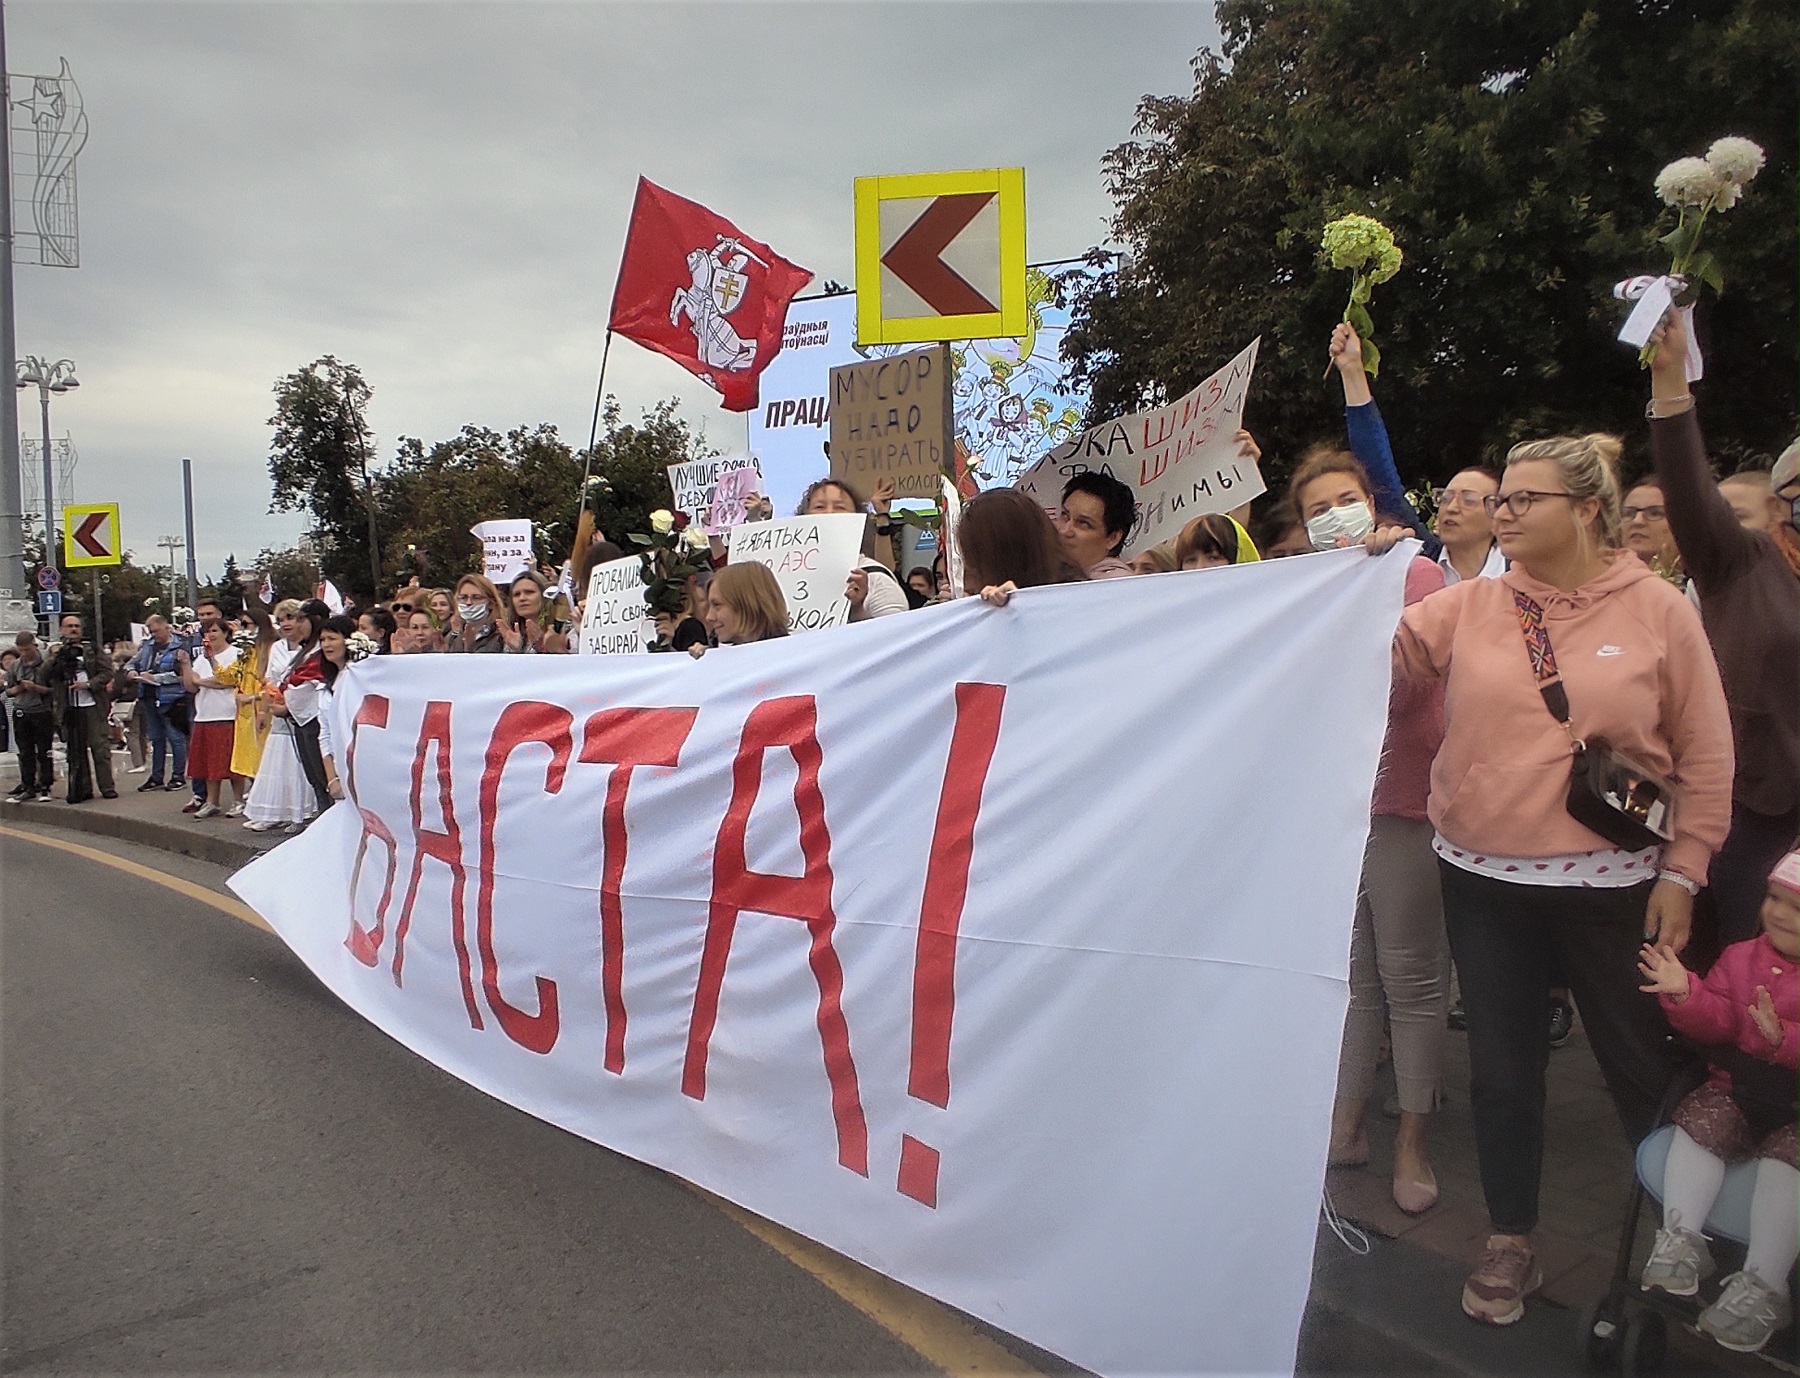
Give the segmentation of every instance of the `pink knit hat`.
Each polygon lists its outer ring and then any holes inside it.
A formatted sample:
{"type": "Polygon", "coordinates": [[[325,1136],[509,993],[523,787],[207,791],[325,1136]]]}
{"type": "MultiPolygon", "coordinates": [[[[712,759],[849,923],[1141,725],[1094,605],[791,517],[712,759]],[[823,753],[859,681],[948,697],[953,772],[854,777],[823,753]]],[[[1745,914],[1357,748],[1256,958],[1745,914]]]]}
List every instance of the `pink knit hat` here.
{"type": "Polygon", "coordinates": [[[1788,852],[1775,867],[1769,877],[1769,884],[1800,894],[1800,850],[1788,852]]]}

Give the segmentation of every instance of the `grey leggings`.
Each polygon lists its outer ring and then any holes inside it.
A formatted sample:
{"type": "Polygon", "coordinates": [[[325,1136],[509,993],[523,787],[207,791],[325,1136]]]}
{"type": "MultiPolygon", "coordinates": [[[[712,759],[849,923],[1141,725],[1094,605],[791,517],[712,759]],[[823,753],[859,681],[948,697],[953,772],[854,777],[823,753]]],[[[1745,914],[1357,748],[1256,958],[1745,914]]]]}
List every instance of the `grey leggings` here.
{"type": "Polygon", "coordinates": [[[1372,1090],[1386,1006],[1400,1109],[1409,1113],[1432,1112],[1441,1074],[1447,991],[1447,944],[1439,870],[1431,845],[1433,830],[1428,822],[1378,814],[1372,818],[1353,932],[1350,965],[1350,1003],[1345,1023],[1337,1088],[1338,1100],[1365,1100],[1372,1090]]]}

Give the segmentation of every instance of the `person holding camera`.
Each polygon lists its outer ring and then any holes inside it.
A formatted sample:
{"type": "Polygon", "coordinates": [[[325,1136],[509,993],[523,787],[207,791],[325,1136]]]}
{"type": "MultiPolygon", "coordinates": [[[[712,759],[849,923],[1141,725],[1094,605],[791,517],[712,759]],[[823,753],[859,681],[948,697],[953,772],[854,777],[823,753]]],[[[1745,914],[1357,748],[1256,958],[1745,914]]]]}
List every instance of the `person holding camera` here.
{"type": "Polygon", "coordinates": [[[66,803],[77,804],[93,799],[96,789],[103,798],[117,798],[111,763],[110,690],[114,672],[110,659],[84,638],[81,615],[66,612],[59,621],[60,642],[51,660],[49,675],[66,751],[66,803]]]}

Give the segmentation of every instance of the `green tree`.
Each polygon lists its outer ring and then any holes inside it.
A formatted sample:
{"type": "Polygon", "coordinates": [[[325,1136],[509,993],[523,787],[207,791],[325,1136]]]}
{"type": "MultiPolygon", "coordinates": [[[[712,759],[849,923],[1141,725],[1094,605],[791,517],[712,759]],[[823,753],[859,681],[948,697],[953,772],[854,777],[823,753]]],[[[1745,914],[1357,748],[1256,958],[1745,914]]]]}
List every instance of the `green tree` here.
{"type": "Polygon", "coordinates": [[[216,599],[222,613],[228,618],[239,616],[244,611],[244,593],[241,582],[245,572],[237,564],[234,553],[228,553],[218,579],[211,585],[203,589],[203,593],[216,599]]]}
{"type": "Polygon", "coordinates": [[[155,571],[135,566],[128,551],[119,565],[69,573],[64,585],[64,610],[81,613],[92,632],[96,576],[99,584],[102,624],[100,631],[101,639],[106,642],[128,640],[131,622],[142,623],[149,611],[166,611],[166,582],[159,579],[155,571]]]}
{"type": "Polygon", "coordinates": [[[348,594],[375,595],[379,577],[377,502],[368,492],[373,481],[368,464],[372,440],[365,414],[372,392],[356,366],[327,355],[276,382],[277,408],[269,423],[274,429],[268,465],[272,484],[271,511],[307,511],[320,546],[323,571],[348,594]]]}
{"type": "Polygon", "coordinates": [[[1124,262],[1079,299],[1063,351],[1092,389],[1091,420],[1101,420],[1188,390],[1260,333],[1263,343],[1247,414],[1279,480],[1304,444],[1342,435],[1339,385],[1320,376],[1348,277],[1322,267],[1316,245],[1324,223],[1351,210],[1374,215],[1392,228],[1408,261],[1373,304],[1384,361],[1377,392],[1407,480],[1439,479],[1526,436],[1594,429],[1621,431],[1640,448],[1647,380],[1615,334],[1624,309],[1609,296],[1613,281],[1668,264],[1656,241],[1675,221],[1651,190],[1659,168],[1725,134],[1745,134],[1765,147],[1769,162],[1740,205],[1708,226],[1727,273],[1727,290],[1698,309],[1707,356],[1703,424],[1724,464],[1777,451],[1795,431],[1796,317],[1796,90],[1800,88],[1800,10],[1785,0],[1513,0],[1225,0],[1217,6],[1224,47],[1197,55],[1193,95],[1144,100],[1131,139],[1104,160],[1124,262]]]}
{"type": "MultiPolygon", "coordinates": [[[[502,433],[467,425],[456,437],[427,446],[420,438],[403,438],[397,455],[377,484],[384,569],[397,585],[417,574],[427,586],[447,586],[462,574],[482,567],[479,543],[469,532],[473,525],[487,519],[526,518],[533,522],[537,558],[553,565],[571,554],[585,455],[567,446],[553,426],[545,424],[502,433]]],[[[617,400],[608,398],[604,432],[596,442],[593,470],[604,482],[595,485],[592,504],[598,528],[623,545],[628,530],[646,530],[648,512],[673,503],[665,468],[704,453],[670,399],[649,410],[638,426],[623,425],[617,400]]]]}
{"type": "Polygon", "coordinates": [[[263,548],[256,558],[254,569],[259,593],[265,576],[272,587],[274,602],[292,598],[303,600],[314,596],[322,575],[320,564],[311,553],[291,547],[263,548]]]}
{"type": "Polygon", "coordinates": [[[650,512],[673,507],[674,500],[666,470],[670,465],[706,458],[718,452],[707,447],[676,414],[677,402],[668,398],[644,413],[640,425],[620,425],[621,411],[615,398],[607,397],[603,415],[603,430],[594,449],[593,474],[602,481],[591,485],[588,504],[594,514],[595,530],[631,552],[630,533],[648,533],[650,512]]]}

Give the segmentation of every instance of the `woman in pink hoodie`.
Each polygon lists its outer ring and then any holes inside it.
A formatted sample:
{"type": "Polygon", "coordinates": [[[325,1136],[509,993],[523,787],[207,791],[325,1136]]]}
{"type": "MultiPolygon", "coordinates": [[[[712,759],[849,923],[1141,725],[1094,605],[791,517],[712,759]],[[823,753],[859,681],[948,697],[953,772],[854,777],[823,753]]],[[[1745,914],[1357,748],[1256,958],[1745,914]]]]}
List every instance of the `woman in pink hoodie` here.
{"type": "MultiPolygon", "coordinates": [[[[1472,1072],[1471,1098],[1483,1187],[1494,1231],[1462,1294],[1464,1312],[1484,1324],[1511,1325],[1542,1278],[1529,1238],[1538,1220],[1552,968],[1558,965],[1570,978],[1591,1044],[1627,1133],[1634,1142],[1648,1132],[1668,1075],[1662,1015],[1636,988],[1633,956],[1646,938],[1678,951],[1686,944],[1693,902],[1728,826],[1733,759],[1729,720],[1719,675],[1697,613],[1680,593],[1619,546],[1620,496],[1613,468],[1620,445],[1611,436],[1559,437],[1514,447],[1498,494],[1488,500],[1498,544],[1513,566],[1503,577],[1460,582],[1406,609],[1394,644],[1397,674],[1445,682],[1446,737],[1433,765],[1429,803],[1451,947],[1461,978],[1472,1072]],[[1672,841],[1640,851],[1621,850],[1574,819],[1565,807],[1575,743],[1599,738],[1664,779],[1679,780],[1672,841]],[[1558,721],[1541,690],[1533,656],[1558,673],[1568,700],[1568,725],[1558,721]]],[[[1372,552],[1392,547],[1394,535],[1378,531],[1367,539],[1372,552]]]]}

